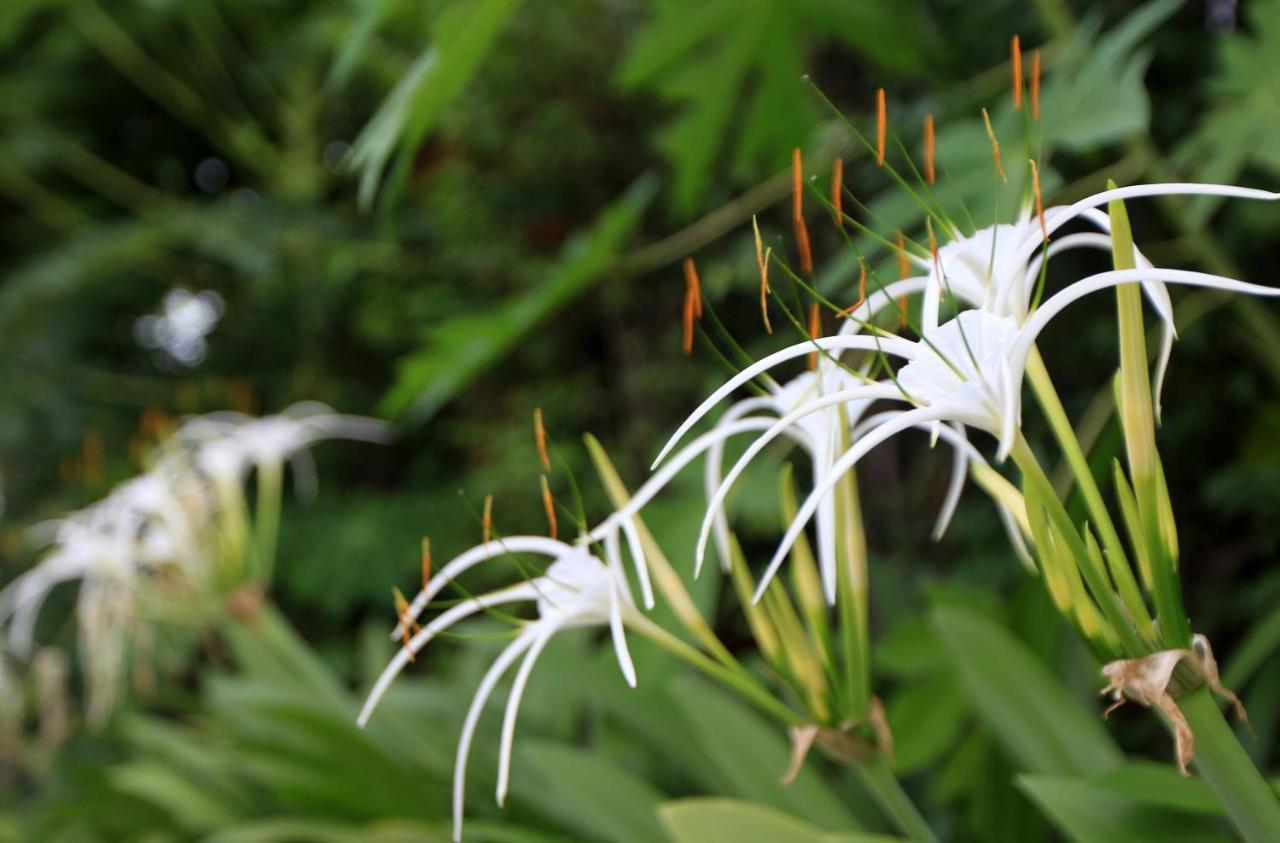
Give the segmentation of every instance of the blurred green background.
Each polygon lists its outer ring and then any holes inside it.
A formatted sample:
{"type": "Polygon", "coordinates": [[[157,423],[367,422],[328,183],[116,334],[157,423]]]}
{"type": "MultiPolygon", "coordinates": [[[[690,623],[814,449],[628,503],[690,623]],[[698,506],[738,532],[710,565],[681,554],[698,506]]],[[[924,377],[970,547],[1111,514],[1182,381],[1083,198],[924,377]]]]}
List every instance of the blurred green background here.
{"type": "MultiPolygon", "coordinates": [[[[456,727],[492,641],[439,647],[365,737],[350,725],[358,696],[386,655],[391,586],[413,587],[423,534],[441,559],[478,541],[480,500],[494,493],[497,524],[507,533],[543,530],[531,417],[536,406],[596,517],[605,503],[577,437],[593,431],[636,485],[660,441],[724,373],[710,354],[680,355],[681,259],[696,256],[709,299],[740,342],[755,352],[777,345],[760,330],[750,216],[776,244],[789,242],[787,162],[798,145],[817,169],[844,153],[847,183],[893,225],[918,225],[901,196],[851,147],[803,74],[864,128],[879,85],[888,89],[892,127],[915,150],[924,113],[937,115],[943,175],[979,209],[990,185],[980,106],[1009,127],[1008,37],[1044,51],[1048,194],[1069,201],[1116,182],[1207,180],[1280,188],[1280,0],[1133,3],[783,0],[455,0],[267,0],[7,0],[0,9],[0,561],[5,581],[32,563],[31,525],[92,501],[137,471],[150,420],[227,408],[271,413],[304,398],[396,423],[393,445],[322,444],[318,498],[288,500],[274,598],[288,624],[192,660],[175,686],[135,698],[102,734],[79,731],[57,752],[3,742],[0,839],[64,841],[444,841],[456,727]],[[175,290],[210,294],[175,316],[175,290]]],[[[1127,793],[1168,770],[1124,767],[1104,784],[1024,749],[1005,726],[995,679],[960,675],[962,619],[1037,663],[1046,706],[1079,699],[1090,713],[1096,671],[1009,553],[987,503],[972,494],[942,543],[927,536],[950,460],[912,444],[882,447],[860,473],[873,553],[872,606],[879,687],[899,741],[898,768],[946,838],[984,840],[1091,839],[1066,818],[1082,787],[1127,793]]],[[[469,805],[475,840],[670,840],[655,806],[690,795],[750,799],[824,829],[878,828],[855,782],[812,772],[780,791],[786,742],[741,706],[642,647],[641,689],[631,695],[585,637],[552,648],[532,684],[517,753],[513,803],[504,814],[491,805],[492,741],[476,743],[469,805]]],[[[1280,571],[1280,322],[1275,307],[1184,293],[1160,439],[1181,531],[1188,613],[1211,638],[1258,729],[1249,751],[1274,770],[1280,705],[1280,571]]],[[[1133,202],[1137,240],[1154,260],[1275,284],[1280,206],[1133,202]]],[[[1114,337],[1102,305],[1086,306],[1047,335],[1046,356],[1075,418],[1098,417],[1098,461],[1104,471],[1120,442],[1104,411],[1114,337]]],[[[1167,761],[1167,738],[1154,717],[1120,711],[1109,729],[1076,711],[1048,726],[1167,761]]],[[[693,476],[657,506],[650,519],[677,569],[688,570],[701,488],[693,476]]],[[[768,478],[737,501],[748,546],[767,552],[779,522],[768,478]]],[[[856,278],[834,232],[813,227],[821,288],[852,303],[856,278]]],[[[1123,804],[1191,835],[1214,811],[1163,779],[1170,805],[1123,804]]],[[[711,577],[698,586],[729,640],[748,641],[734,607],[711,577]]],[[[71,643],[70,593],[44,613],[42,639],[71,643]]]]}

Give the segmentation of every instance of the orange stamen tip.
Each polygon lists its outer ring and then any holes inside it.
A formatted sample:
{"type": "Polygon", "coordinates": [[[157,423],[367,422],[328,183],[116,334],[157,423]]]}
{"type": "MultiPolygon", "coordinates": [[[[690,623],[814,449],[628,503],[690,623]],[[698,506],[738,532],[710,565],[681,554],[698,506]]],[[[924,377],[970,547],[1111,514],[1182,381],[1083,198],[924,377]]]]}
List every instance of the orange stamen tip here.
{"type": "Polygon", "coordinates": [[[985,129],[992,147],[995,166],[998,175],[1002,181],[1007,182],[1007,177],[1003,168],[999,142],[992,126],[989,115],[986,109],[982,107],[982,112],[985,129]]]}
{"type": "Polygon", "coordinates": [[[838,157],[834,160],[831,182],[831,201],[833,208],[833,219],[837,229],[841,228],[843,220],[842,204],[843,160],[838,157]]]}
{"type": "Polygon", "coordinates": [[[402,637],[403,645],[411,663],[415,658],[411,648],[412,639],[421,629],[420,625],[410,617],[410,606],[404,595],[396,586],[392,588],[395,609],[399,623],[402,629],[402,637]]]}
{"type": "Polygon", "coordinates": [[[896,234],[895,243],[900,274],[902,279],[910,278],[910,262],[908,258],[905,246],[905,240],[901,230],[896,234]]]}
{"type": "Polygon", "coordinates": [[[422,588],[427,588],[432,572],[432,564],[431,545],[429,537],[423,537],[422,542],[422,556],[421,560],[422,582],[422,588]]]}
{"type": "Polygon", "coordinates": [[[813,264],[809,237],[803,214],[803,167],[801,151],[798,147],[793,150],[792,161],[793,215],[793,223],[799,256],[801,273],[805,275],[811,275],[813,271],[813,264]]]}
{"type": "Polygon", "coordinates": [[[1031,86],[1030,90],[1032,115],[1033,119],[1039,119],[1040,115],[1039,93],[1040,89],[1041,59],[1040,51],[1036,50],[1032,52],[1031,67],[1031,86]]]}
{"type": "Polygon", "coordinates": [[[493,524],[492,513],[494,495],[490,494],[484,498],[482,517],[482,533],[483,543],[487,543],[491,540],[492,528],[493,524]]]}
{"type": "Polygon", "coordinates": [[[683,263],[683,267],[686,286],[683,308],[683,340],[682,347],[686,356],[692,352],[695,319],[701,319],[702,313],[702,305],[699,279],[694,262],[691,257],[686,257],[683,263]]]}
{"type": "Polygon", "coordinates": [[[1013,35],[1011,41],[1011,59],[1013,82],[1013,97],[1015,110],[1020,110],[1022,106],[1023,88],[1022,56],[1019,35],[1013,35]]]}
{"type": "Polygon", "coordinates": [[[702,300],[700,288],[700,281],[695,263],[692,257],[685,257],[683,264],[683,268],[687,289],[692,293],[694,301],[695,316],[700,320],[702,317],[702,300]]]}
{"type": "Polygon", "coordinates": [[[877,110],[877,165],[883,167],[885,159],[887,124],[886,90],[882,87],[877,89],[876,106],[877,110]]]}
{"type": "Polygon", "coordinates": [[[924,152],[925,178],[928,184],[934,184],[936,179],[935,162],[935,133],[934,118],[931,113],[925,116],[924,127],[924,152]]]}
{"type": "Polygon", "coordinates": [[[558,539],[558,526],[554,499],[552,495],[546,475],[540,475],[541,494],[544,508],[549,525],[549,533],[551,539],[558,539]]]}
{"type": "Polygon", "coordinates": [[[540,463],[544,471],[550,471],[551,465],[547,449],[547,437],[541,408],[537,407],[534,411],[535,442],[540,463]]]}
{"type": "Polygon", "coordinates": [[[899,314],[899,330],[908,324],[908,299],[905,294],[900,296],[898,300],[899,314]]]}
{"type": "Polygon", "coordinates": [[[1049,238],[1045,221],[1044,212],[1043,199],[1038,168],[1037,164],[1033,159],[1029,159],[1032,176],[1033,189],[1036,213],[1038,218],[1043,240],[1047,242],[1049,238]]]}

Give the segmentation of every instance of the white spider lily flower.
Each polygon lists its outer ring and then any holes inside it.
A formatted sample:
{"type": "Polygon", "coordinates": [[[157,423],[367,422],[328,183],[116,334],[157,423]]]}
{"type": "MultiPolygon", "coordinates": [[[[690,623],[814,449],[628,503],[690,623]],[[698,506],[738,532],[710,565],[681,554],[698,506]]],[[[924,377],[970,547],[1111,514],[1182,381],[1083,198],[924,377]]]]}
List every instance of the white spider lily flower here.
{"type": "Polygon", "coordinates": [[[538,617],[522,625],[514,640],[503,649],[482,679],[465,717],[456,755],[453,796],[454,840],[461,840],[467,762],[477,724],[487,702],[504,674],[523,657],[513,682],[503,720],[496,798],[503,805],[507,793],[515,726],[523,693],[539,655],[558,631],[574,627],[609,626],[621,673],[630,686],[636,686],[635,671],[625,637],[624,625],[638,613],[614,549],[608,554],[614,561],[607,565],[585,547],[536,536],[516,536],[476,546],[447,563],[413,602],[419,611],[465,570],[506,553],[534,553],[554,560],[541,576],[483,594],[467,597],[428,622],[400,649],[376,681],[357,719],[363,728],[398,674],[433,638],[468,617],[491,607],[519,602],[535,602],[538,617]]]}
{"type": "MultiPolygon", "coordinates": [[[[1214,184],[1172,183],[1130,186],[1103,191],[1066,206],[1050,207],[1043,212],[1044,229],[1027,204],[1013,223],[988,226],[967,237],[958,237],[938,248],[936,261],[913,255],[908,258],[927,273],[929,282],[923,289],[922,330],[927,331],[939,325],[942,296],[947,292],[968,306],[1015,318],[1020,325],[1028,319],[1044,259],[1067,250],[1081,248],[1111,250],[1110,219],[1099,207],[1116,200],[1167,195],[1209,195],[1270,201],[1280,198],[1280,194],[1249,188],[1214,184]],[[1074,220],[1083,220],[1096,226],[1100,231],[1075,233],[1051,240],[1044,255],[1045,237],[1074,220]]],[[[1163,383],[1176,334],[1171,302],[1164,282],[1149,275],[1139,279],[1144,292],[1162,321],[1162,341],[1153,379],[1155,413],[1160,416],[1163,383]]],[[[1152,269],[1152,263],[1135,248],[1135,261],[1138,269],[1152,269]]]]}
{"type": "MultiPolygon", "coordinates": [[[[963,311],[955,318],[926,331],[917,343],[894,337],[846,335],[801,342],[770,355],[743,370],[719,388],[685,420],[659,454],[656,466],[694,424],[738,387],[778,365],[819,350],[876,350],[906,360],[892,385],[868,384],[817,398],[778,420],[743,457],[750,457],[767,441],[809,414],[849,401],[861,402],[873,397],[907,401],[913,408],[885,416],[886,420],[857,438],[830,467],[801,506],[768,567],[764,583],[776,571],[807,524],[832,493],[838,480],[875,446],[902,431],[924,423],[955,422],[989,432],[999,440],[998,458],[1004,460],[1012,448],[1020,425],[1022,381],[1026,362],[1036,338],[1057,314],[1084,295],[1121,284],[1147,281],[1202,287],[1266,296],[1280,295],[1280,290],[1199,272],[1148,267],[1102,272],[1077,281],[1048,299],[1023,322],[983,309],[963,311]]],[[[712,512],[704,523],[704,535],[715,517],[712,512]]]]}

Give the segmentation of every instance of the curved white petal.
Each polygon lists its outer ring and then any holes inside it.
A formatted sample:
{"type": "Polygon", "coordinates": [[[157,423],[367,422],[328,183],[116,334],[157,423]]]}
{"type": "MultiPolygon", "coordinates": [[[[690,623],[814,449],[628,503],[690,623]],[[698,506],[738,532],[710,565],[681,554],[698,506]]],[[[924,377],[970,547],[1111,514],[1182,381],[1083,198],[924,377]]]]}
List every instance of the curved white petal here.
{"type": "Polygon", "coordinates": [[[637,684],[637,679],[633,661],[626,640],[622,612],[621,587],[614,581],[612,588],[609,619],[611,634],[617,660],[624,678],[630,687],[635,688],[637,684]]]}
{"type": "Polygon", "coordinates": [[[855,442],[832,467],[826,478],[808,496],[797,513],[767,568],[752,601],[758,602],[770,582],[817,508],[819,501],[831,493],[839,479],[849,470],[870,450],[900,431],[924,422],[929,422],[941,417],[940,411],[930,408],[920,408],[899,413],[896,419],[886,422],[855,442]]]}
{"type": "Polygon", "coordinates": [[[721,509],[732,486],[756,456],[775,439],[787,431],[802,418],[824,409],[848,402],[882,398],[902,398],[901,392],[895,386],[883,384],[870,384],[846,390],[842,390],[810,401],[776,420],[746,449],[723,480],[708,504],[701,527],[695,555],[695,576],[700,572],[705,556],[706,545],[717,514],[721,509]]]}
{"type": "MultiPolygon", "coordinates": [[[[963,490],[969,462],[985,465],[987,461],[965,435],[963,425],[931,423],[916,425],[932,432],[935,428],[940,438],[953,448],[953,465],[947,493],[935,524],[932,538],[936,541],[944,534],[954,514],[963,490]]],[[[855,441],[871,429],[896,416],[901,411],[886,411],[871,416],[860,424],[851,438],[855,441]]]]}
{"type": "Polygon", "coordinates": [[[477,545],[452,559],[431,577],[425,588],[421,589],[409,605],[408,618],[402,618],[391,634],[392,639],[402,638],[405,621],[416,621],[428,604],[455,578],[476,565],[487,560],[513,553],[532,553],[552,557],[558,557],[573,550],[572,546],[561,541],[539,536],[513,536],[477,545]]]}
{"type": "Polygon", "coordinates": [[[632,520],[628,518],[621,520],[620,525],[626,539],[642,592],[642,599],[647,610],[653,610],[655,603],[654,594],[641,539],[637,528],[632,520]]]}
{"type": "Polygon", "coordinates": [[[404,668],[436,635],[465,618],[487,608],[508,603],[537,600],[540,593],[536,585],[529,581],[488,593],[471,597],[440,614],[413,636],[407,647],[401,647],[377,679],[366,700],[357,719],[358,726],[364,727],[390,686],[404,668]]]}
{"type": "Polygon", "coordinates": [[[661,470],[651,476],[624,505],[616,510],[586,537],[592,541],[599,541],[621,521],[633,517],[686,466],[712,445],[741,433],[765,429],[774,422],[772,418],[751,418],[740,420],[708,431],[680,450],[671,461],[664,465],[661,470]]]}
{"type": "Polygon", "coordinates": [[[499,655],[482,679],[466,715],[458,745],[455,763],[453,790],[453,826],[455,843],[460,843],[461,839],[465,793],[466,765],[475,730],[486,703],[503,675],[520,655],[531,646],[542,629],[535,623],[524,630],[499,655]]]}
{"type": "MultiPolygon", "coordinates": [[[[1071,205],[1052,208],[1045,212],[1046,230],[1051,234],[1063,225],[1080,216],[1084,210],[1101,207],[1114,200],[1169,195],[1206,195],[1267,201],[1273,201],[1280,198],[1280,193],[1229,185],[1194,183],[1168,183],[1136,185],[1106,190],[1080,200],[1071,205]]],[[[1036,241],[1024,246],[1023,262],[1027,261],[1040,243],[1036,241]]]]}
{"type": "MultiPolygon", "coordinates": [[[[724,450],[724,440],[714,443],[709,449],[704,466],[704,484],[705,496],[709,500],[721,482],[724,450]]],[[[740,401],[731,406],[717,422],[718,427],[748,415],[758,410],[774,410],[776,403],[773,396],[758,396],[740,401]]],[[[729,567],[729,529],[727,519],[723,512],[717,512],[715,519],[714,534],[722,570],[727,571],[729,567]]]]}
{"type": "Polygon", "coordinates": [[[815,347],[826,351],[843,350],[881,350],[889,354],[909,359],[916,354],[915,344],[897,337],[849,335],[818,338],[801,342],[769,355],[738,373],[709,396],[679,427],[664,446],[650,468],[656,468],[690,428],[723,399],[758,375],[782,363],[814,353],[815,347]]]}
{"type": "Polygon", "coordinates": [[[496,791],[496,801],[500,807],[504,806],[508,789],[515,728],[522,698],[530,676],[540,654],[561,626],[549,623],[534,636],[513,681],[504,715],[500,743],[496,791]]]}
{"type": "Polygon", "coordinates": [[[1029,318],[1010,354],[1010,361],[1021,368],[1036,338],[1053,318],[1070,304],[1089,294],[1121,284],[1138,282],[1146,278],[1174,284],[1208,288],[1261,296],[1280,296],[1280,289],[1253,284],[1221,276],[1193,271],[1158,268],[1143,268],[1139,269],[1112,270],[1096,274],[1077,281],[1048,299],[1029,318]]]}
{"type": "Polygon", "coordinates": [[[928,289],[930,275],[911,277],[890,283],[879,290],[868,294],[867,301],[851,311],[841,325],[838,335],[853,335],[859,333],[863,325],[881,311],[892,305],[902,296],[911,296],[928,289]]]}

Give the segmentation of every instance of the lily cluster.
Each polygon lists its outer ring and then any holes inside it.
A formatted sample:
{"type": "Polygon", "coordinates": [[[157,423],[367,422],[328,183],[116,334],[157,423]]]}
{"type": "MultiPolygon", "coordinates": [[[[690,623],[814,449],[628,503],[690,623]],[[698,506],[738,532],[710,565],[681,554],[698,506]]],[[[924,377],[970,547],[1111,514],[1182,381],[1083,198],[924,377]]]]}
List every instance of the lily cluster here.
{"type": "Polygon", "coordinates": [[[262,586],[272,567],[283,466],[292,461],[299,484],[307,489],[314,484],[314,469],[306,450],[321,439],[336,438],[382,441],[388,433],[383,422],[335,413],[321,404],[302,402],[275,416],[256,418],[234,413],[218,413],[189,419],[155,449],[149,470],[117,486],[103,500],[41,526],[47,548],[38,563],[0,591],[0,624],[5,625],[7,649],[21,660],[30,659],[36,642],[36,624],[47,597],[60,583],[79,582],[76,612],[80,659],[87,686],[87,719],[101,725],[116,706],[133,652],[154,645],[153,622],[216,618],[227,598],[242,588],[262,586]],[[257,517],[250,519],[243,487],[250,473],[257,476],[257,517]]]}
{"type": "MultiPolygon", "coordinates": [[[[607,626],[623,676],[633,687],[637,680],[625,640],[626,628],[645,635],[736,690],[791,729],[799,764],[810,746],[841,746],[845,759],[887,755],[892,746],[870,683],[867,619],[868,561],[854,469],[878,445],[916,428],[952,448],[952,477],[932,535],[942,536],[969,477],[993,500],[1017,555],[1044,582],[1056,606],[1109,667],[1110,691],[1148,704],[1160,695],[1122,679],[1145,674],[1132,666],[1166,651],[1194,661],[1208,646],[1196,644],[1182,606],[1173,514],[1155,443],[1162,385],[1176,335],[1169,286],[1187,286],[1274,298],[1280,290],[1218,275],[1157,266],[1134,246],[1124,202],[1159,196],[1216,196],[1273,202],[1280,194],[1226,185],[1186,184],[1114,186],[1067,206],[1044,208],[1038,162],[1027,160],[1030,188],[1012,222],[962,226],[949,217],[934,193],[932,119],[926,120],[924,173],[914,189],[886,160],[883,90],[875,144],[852,132],[921,206],[928,246],[880,232],[842,210],[842,162],[836,160],[827,208],[859,259],[859,298],[842,310],[813,289],[810,242],[802,210],[806,186],[799,150],[794,157],[793,215],[801,270],[797,273],[755,234],[763,317],[770,334],[769,307],[787,307],[768,278],[771,265],[815,297],[808,336],[742,367],[686,417],[657,456],[650,479],[629,496],[598,445],[588,442],[617,509],[571,544],[530,535],[482,542],[430,575],[413,601],[401,601],[396,636],[404,645],[377,681],[359,717],[363,726],[399,672],[435,637],[461,620],[500,605],[526,601],[536,607],[486,674],[466,716],[455,764],[454,835],[460,838],[466,765],[478,718],[503,674],[520,662],[502,726],[498,802],[506,796],[517,708],[535,661],[553,635],[568,627],[607,626]],[[1113,517],[1036,346],[1041,335],[1071,304],[1101,291],[1115,291],[1121,364],[1116,379],[1116,411],[1125,436],[1127,465],[1115,465],[1113,517]],[[639,520],[641,512],[685,468],[703,456],[707,503],[691,570],[697,577],[713,539],[722,570],[729,573],[770,674],[784,685],[785,704],[727,651],[694,608],[680,580],[639,520]],[[731,530],[727,502],[733,485],[764,450],[780,439],[798,447],[811,471],[801,498],[789,472],[782,479],[781,507],[788,525],[773,555],[754,578],[731,530]],[[1030,386],[1088,511],[1088,522],[1074,522],[1023,432],[1023,394],[1030,386]],[[503,589],[462,597],[420,627],[421,615],[466,571],[505,554],[534,554],[551,563],[503,589]],[[1074,249],[1109,252],[1113,268],[1077,278],[1049,293],[1050,258],[1074,249]],[[848,233],[887,247],[902,277],[885,284],[848,233]],[[697,647],[649,621],[657,587],[697,647]],[[1147,357],[1143,298],[1159,320],[1160,338],[1154,371],[1147,357]],[[748,386],[757,393],[729,405],[710,429],[689,439],[698,424],[748,386]],[[753,438],[727,472],[723,470],[728,441],[749,433],[753,438]],[[839,331],[822,335],[822,305],[839,319],[839,331]],[[784,378],[778,371],[807,359],[808,370],[784,378]],[[632,598],[626,555],[642,596],[632,598]],[[792,560],[789,590],[776,576],[792,560]],[[1011,459],[1018,476],[1008,479],[1000,467],[1011,459]]],[[[688,351],[704,308],[693,262],[686,261],[683,343],[688,351]]],[[[998,142],[988,120],[997,186],[1007,180],[998,142]]],[[[1030,125],[1038,116],[1038,79],[1033,77],[1030,125]]],[[[538,448],[546,444],[538,413],[538,448]]],[[[1019,68],[1014,102],[1022,102],[1019,68]]]]}

